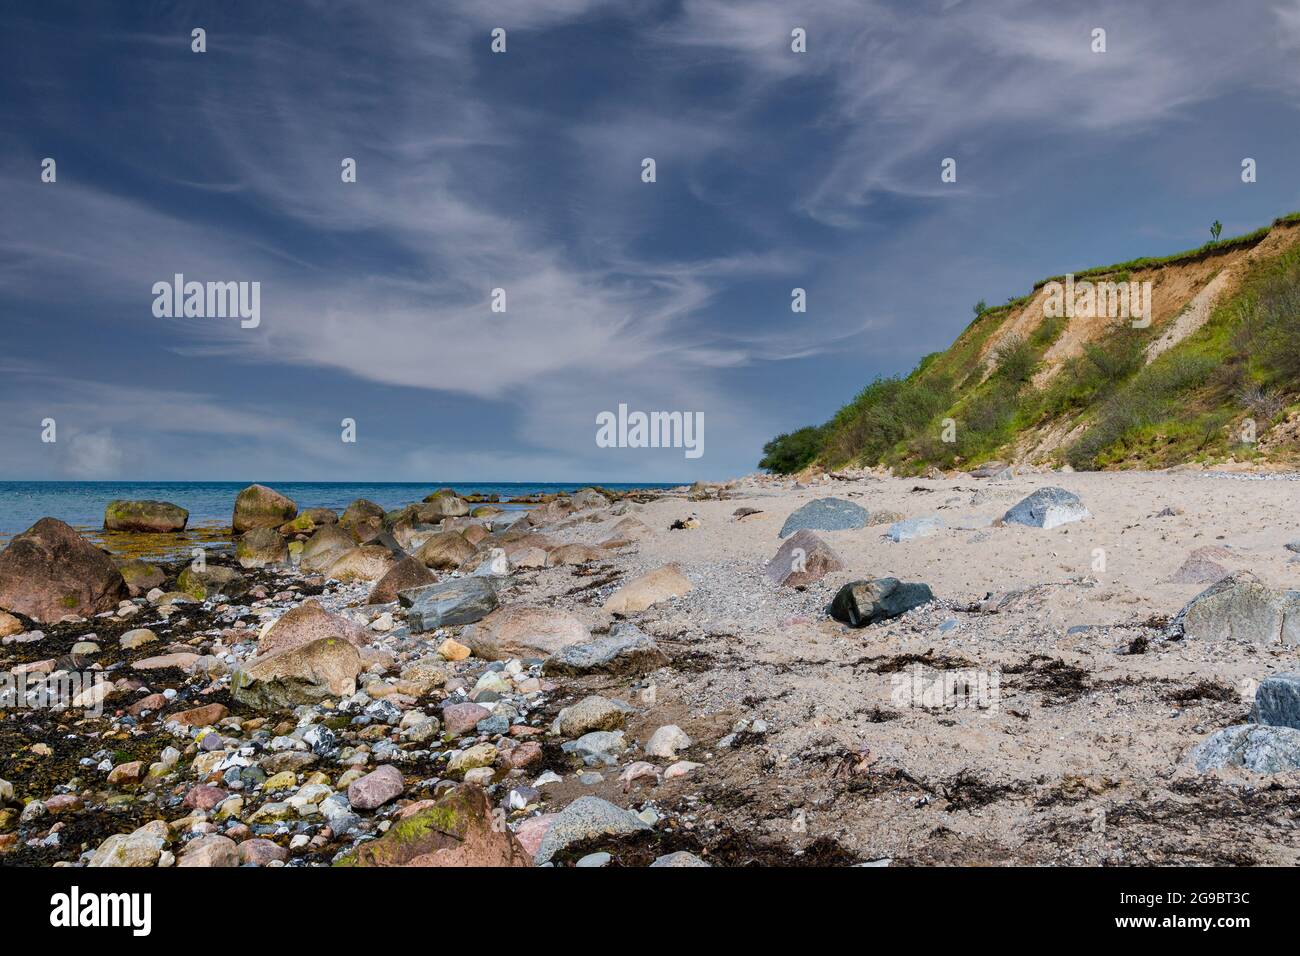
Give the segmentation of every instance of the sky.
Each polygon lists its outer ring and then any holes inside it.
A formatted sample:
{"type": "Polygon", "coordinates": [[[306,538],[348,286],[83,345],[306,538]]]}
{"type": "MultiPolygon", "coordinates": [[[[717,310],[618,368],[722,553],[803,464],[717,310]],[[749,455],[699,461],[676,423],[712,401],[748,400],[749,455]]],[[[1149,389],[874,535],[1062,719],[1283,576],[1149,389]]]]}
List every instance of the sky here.
{"type": "Polygon", "coordinates": [[[972,305],[1022,295],[1045,276],[1203,244],[1216,218],[1228,237],[1300,208],[1300,1],[1043,3],[1039,0],[463,0],[272,4],[257,0],[96,3],[16,1],[4,5],[0,81],[0,479],[526,481],[713,481],[754,471],[766,439],[828,418],[876,376],[906,373],[924,354],[945,348],[973,317],[972,305]],[[620,408],[703,416],[703,452],[598,445],[597,416],[620,408]],[[156,316],[154,286],[181,273],[187,281],[259,283],[258,326],[228,316],[156,316]],[[1241,161],[1256,160],[1257,182],[1242,183],[1241,161]],[[806,290],[806,312],[791,310],[794,288],[806,290]],[[946,158],[956,160],[956,182],[940,181],[946,158]],[[792,50],[793,30],[806,31],[806,53],[792,50]],[[356,160],[356,182],[343,182],[344,159],[356,160]],[[205,30],[206,52],[192,50],[194,29],[205,30]],[[505,312],[493,311],[493,289],[505,290],[505,312]],[[355,421],[355,442],[343,441],[343,419],[355,421]],[[505,52],[492,51],[495,29],[505,30],[505,52]]]}

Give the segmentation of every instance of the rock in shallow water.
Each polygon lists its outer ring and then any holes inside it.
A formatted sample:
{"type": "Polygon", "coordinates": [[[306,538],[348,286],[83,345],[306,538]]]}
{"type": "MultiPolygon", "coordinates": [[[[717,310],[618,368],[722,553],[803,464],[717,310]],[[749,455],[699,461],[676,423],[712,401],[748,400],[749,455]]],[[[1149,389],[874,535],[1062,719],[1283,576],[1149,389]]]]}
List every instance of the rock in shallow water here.
{"type": "Polygon", "coordinates": [[[117,500],[112,501],[105,507],[104,530],[146,533],[168,533],[184,531],[188,519],[188,511],[171,503],[153,500],[117,500]]]}

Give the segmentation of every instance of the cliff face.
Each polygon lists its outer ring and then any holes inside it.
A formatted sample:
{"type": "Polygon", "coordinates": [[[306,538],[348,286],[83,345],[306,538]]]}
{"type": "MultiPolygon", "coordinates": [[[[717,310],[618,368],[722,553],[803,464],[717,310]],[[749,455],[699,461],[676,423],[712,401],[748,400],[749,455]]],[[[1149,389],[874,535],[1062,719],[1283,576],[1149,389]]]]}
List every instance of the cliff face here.
{"type": "Polygon", "coordinates": [[[938,468],[971,468],[987,460],[1085,468],[1162,467],[1194,461],[1285,466],[1300,458],[1300,313],[1300,214],[1292,214],[1259,231],[1161,259],[1142,259],[1042,281],[1025,297],[982,311],[945,352],[928,355],[908,377],[874,381],[824,425],[776,438],[766,448],[762,465],[778,471],[884,465],[907,474],[938,468]]]}

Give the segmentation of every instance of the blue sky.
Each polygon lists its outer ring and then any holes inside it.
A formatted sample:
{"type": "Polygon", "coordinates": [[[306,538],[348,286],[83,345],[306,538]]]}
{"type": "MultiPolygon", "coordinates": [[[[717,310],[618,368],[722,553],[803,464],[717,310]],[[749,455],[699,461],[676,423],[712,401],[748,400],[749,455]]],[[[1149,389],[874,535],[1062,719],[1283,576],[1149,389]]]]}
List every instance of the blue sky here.
{"type": "Polygon", "coordinates": [[[6,4],[0,112],[0,479],[447,480],[667,481],[723,478],[753,470],[766,438],[828,417],[876,375],[907,372],[924,353],[944,348],[970,320],[972,303],[1018,296],[1045,275],[1201,244],[1216,217],[1232,235],[1300,207],[1296,159],[1300,138],[1300,3],[1290,2],[924,2],[725,0],[446,0],[436,3],[16,3],[6,4]],[[154,317],[152,285],[179,272],[191,280],[261,282],[261,326],[245,330],[236,319],[154,317]],[[678,449],[598,448],[596,414],[619,407],[704,413],[705,455],[691,461],[678,449]],[[808,312],[790,312],[790,289],[807,289],[808,312]],[[942,158],[957,159],[957,183],[940,183],[942,158]],[[1241,158],[1258,161],[1258,182],[1241,183],[1241,158]],[[340,182],[342,158],[357,159],[358,182],[340,182]],[[806,28],[808,53],[790,51],[792,28],[806,28]],[[40,182],[42,158],[57,160],[57,183],[40,182]],[[357,420],[357,443],[340,442],[342,418],[357,420]],[[492,288],[507,290],[507,313],[489,310],[492,288]],[[207,30],[207,53],[191,53],[192,28],[207,30]],[[507,53],[490,52],[492,28],[506,29],[507,53]],[[656,159],[657,183],[641,182],[642,158],[656,159]],[[58,441],[41,442],[42,419],[57,421],[58,441]],[[1095,27],[1107,30],[1107,52],[1090,50],[1095,27]]]}

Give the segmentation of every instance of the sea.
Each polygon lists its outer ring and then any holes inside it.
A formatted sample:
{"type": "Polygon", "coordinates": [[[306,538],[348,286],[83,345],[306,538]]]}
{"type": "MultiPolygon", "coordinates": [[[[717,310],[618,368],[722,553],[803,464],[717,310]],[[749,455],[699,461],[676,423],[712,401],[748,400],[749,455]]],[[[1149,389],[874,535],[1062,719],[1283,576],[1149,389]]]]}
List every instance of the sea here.
{"type": "MultiPolygon", "coordinates": [[[[96,542],[115,551],[130,550],[141,555],[187,551],[191,546],[216,547],[230,543],[228,532],[236,495],[251,482],[0,481],[0,547],[46,515],[63,520],[96,542]],[[188,534],[177,536],[139,536],[163,541],[139,542],[137,547],[124,548],[124,537],[102,532],[104,508],[113,499],[146,499],[166,501],[189,510],[188,534]]],[[[506,499],[539,494],[570,492],[597,484],[612,490],[677,487],[669,484],[641,483],[636,484],[524,482],[288,482],[260,481],[293,500],[299,508],[326,507],[340,512],[355,499],[365,498],[391,510],[418,501],[439,488],[452,487],[460,494],[499,495],[504,508],[527,506],[509,504],[506,499]]]]}

